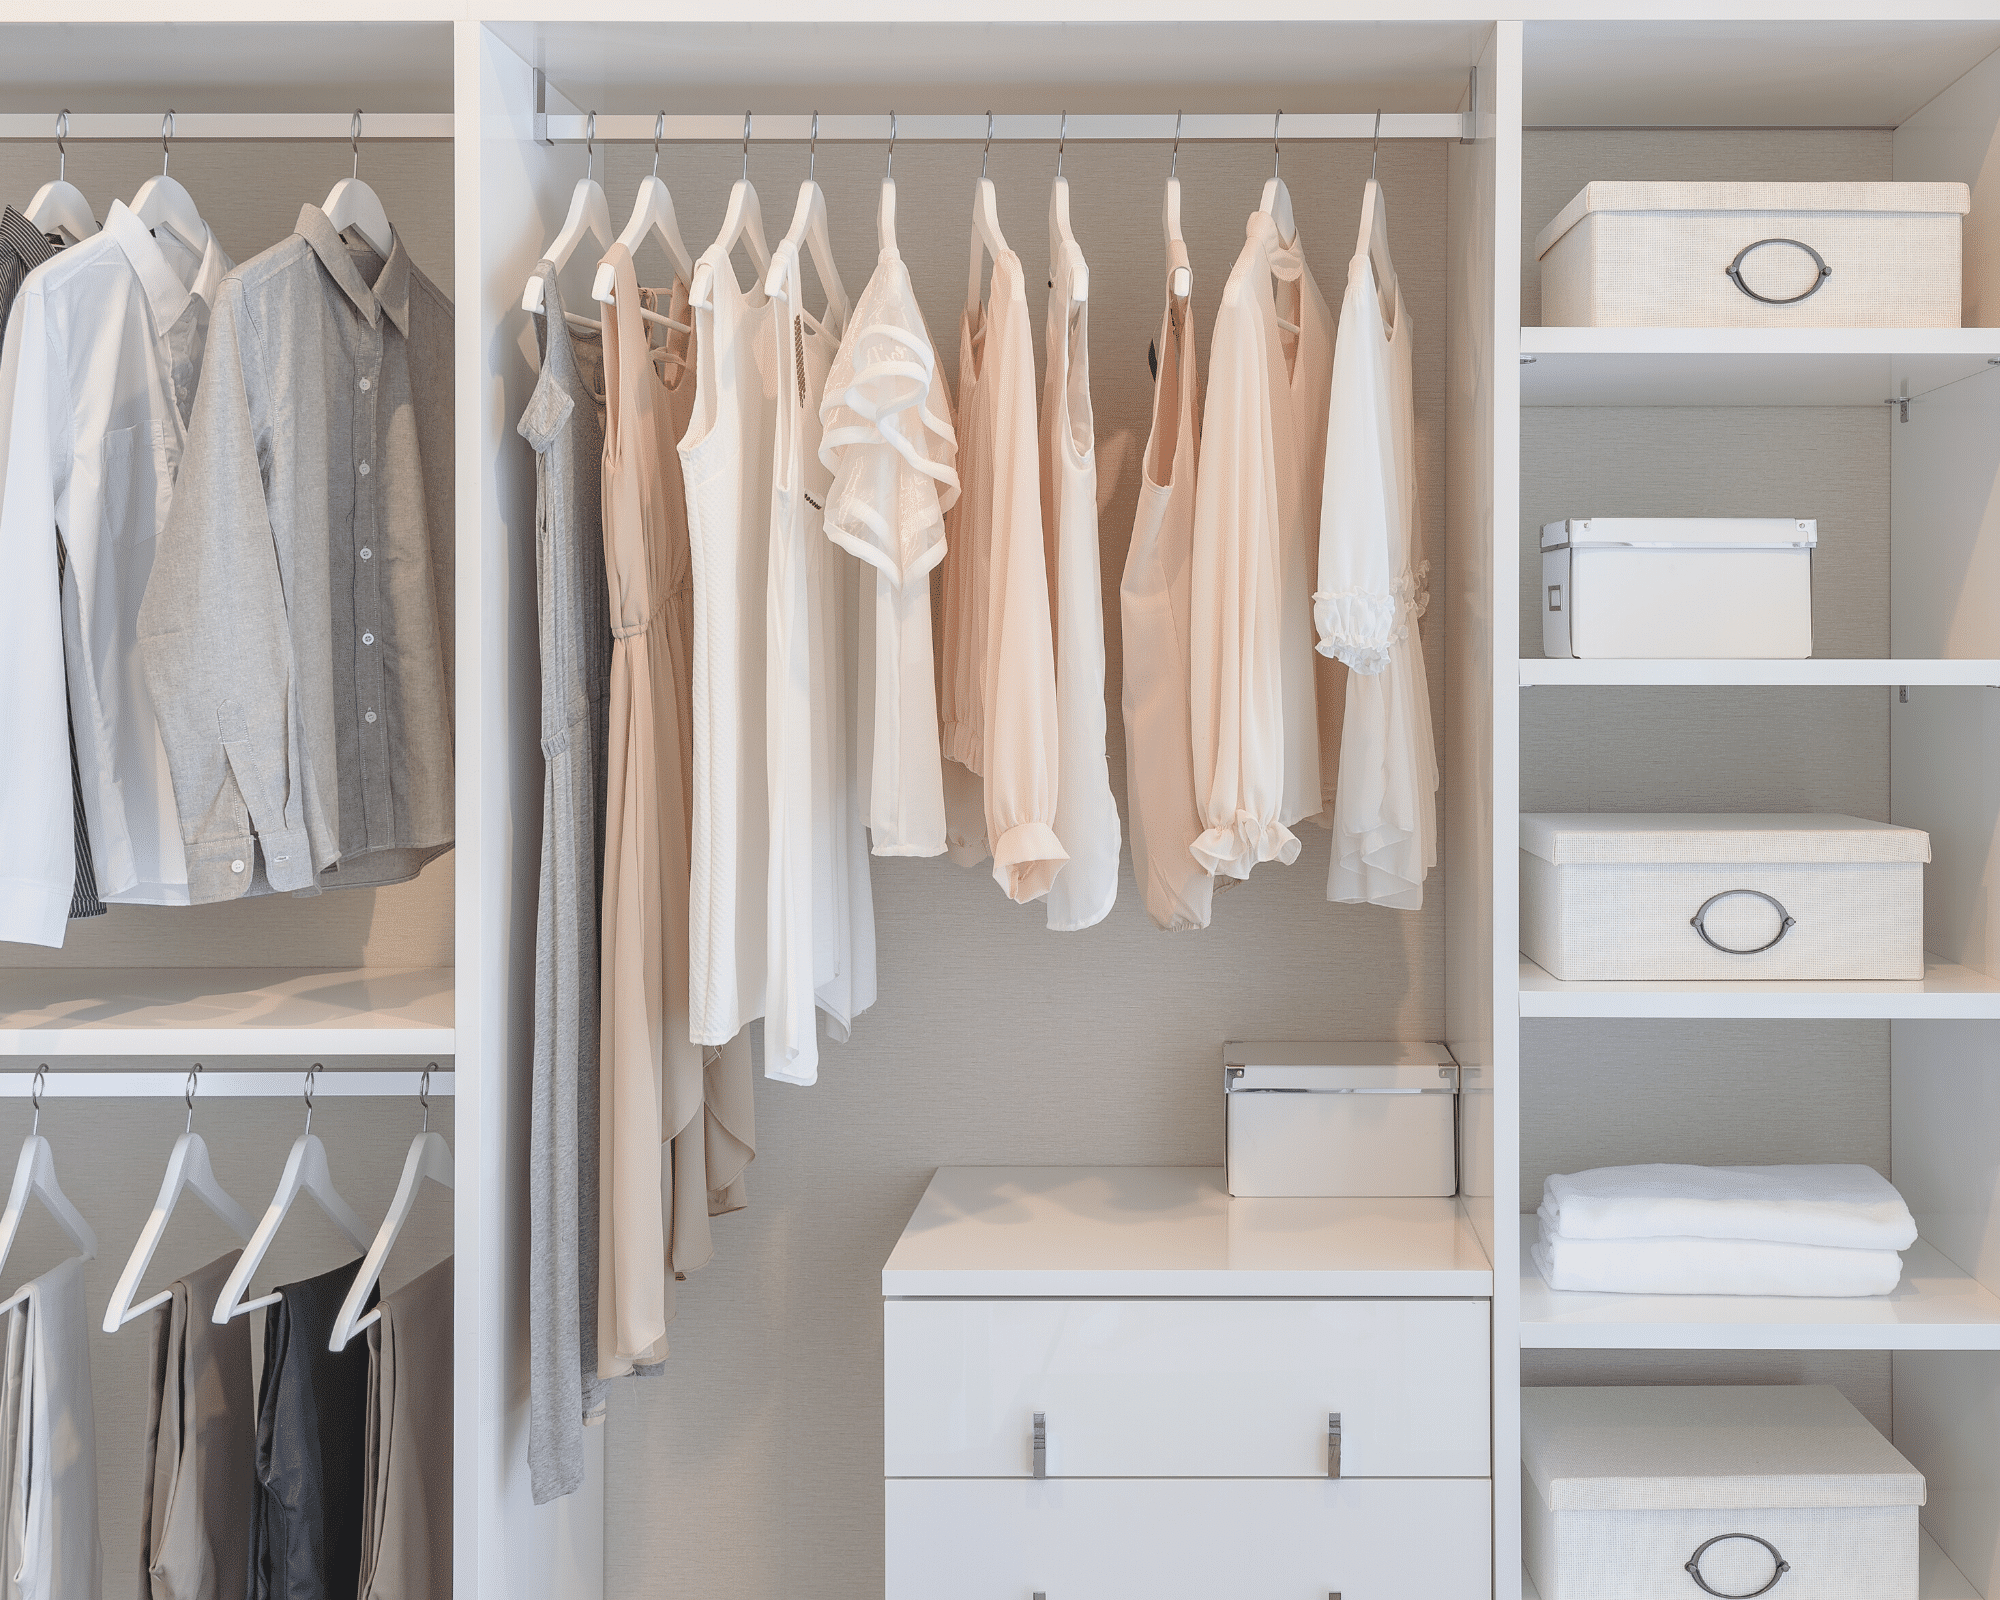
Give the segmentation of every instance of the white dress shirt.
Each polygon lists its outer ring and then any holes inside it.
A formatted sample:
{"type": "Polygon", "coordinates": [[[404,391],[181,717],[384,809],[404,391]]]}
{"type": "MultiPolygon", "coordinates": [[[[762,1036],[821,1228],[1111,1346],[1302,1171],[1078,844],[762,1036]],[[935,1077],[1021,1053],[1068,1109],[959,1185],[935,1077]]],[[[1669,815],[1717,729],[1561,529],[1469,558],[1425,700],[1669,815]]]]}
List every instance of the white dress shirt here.
{"type": "Polygon", "coordinates": [[[157,239],[123,203],[113,203],[102,232],[69,248],[31,274],[15,301],[0,362],[0,572],[0,748],[8,752],[8,782],[0,791],[0,939],[61,945],[76,871],[69,752],[72,715],[84,805],[102,898],[109,903],[186,904],[187,870],[167,760],[137,649],[137,617],[170,503],[205,345],[209,311],[232,264],[209,233],[198,254],[163,229],[157,239]],[[57,537],[69,553],[58,588],[57,537]]]}

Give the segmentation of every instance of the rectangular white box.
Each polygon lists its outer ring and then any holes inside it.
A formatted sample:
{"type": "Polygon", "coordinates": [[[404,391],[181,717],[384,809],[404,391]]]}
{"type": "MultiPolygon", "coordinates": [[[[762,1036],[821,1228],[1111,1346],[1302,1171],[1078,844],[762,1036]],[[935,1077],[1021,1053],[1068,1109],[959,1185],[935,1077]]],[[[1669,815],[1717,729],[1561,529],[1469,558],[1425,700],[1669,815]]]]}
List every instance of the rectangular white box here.
{"type": "Polygon", "coordinates": [[[1926,1500],[1923,1476],[1832,1386],[1659,1387],[1533,1388],[1522,1391],[1524,1560],[1542,1600],[1685,1600],[1700,1593],[1696,1571],[1711,1594],[1773,1593],[1791,1600],[1918,1600],[1918,1508],[1926,1500]]]}
{"type": "Polygon", "coordinates": [[[1045,1417],[1044,1472],[1050,1478],[1323,1478],[1329,1475],[1328,1416],[1342,1417],[1340,1476],[1350,1478],[1485,1477],[1490,1471],[1489,1303],[1484,1300],[1351,1300],[953,1299],[889,1301],[884,1307],[885,1475],[894,1477],[1023,1478],[1033,1476],[1033,1419],[1045,1417]]]}
{"type": "Polygon", "coordinates": [[[1449,1051],[1441,1044],[1390,1041],[1361,1043],[1227,1043],[1224,1074],[1228,1191],[1234,1197],[1310,1198],[1351,1197],[1396,1198],[1454,1195],[1457,1191],[1457,1070],[1449,1051]]]}
{"type": "Polygon", "coordinates": [[[1588,183],[1540,234],[1535,247],[1542,264],[1542,323],[1551,326],[1824,327],[1960,327],[1962,220],[1970,208],[1969,187],[1959,183],[1597,182],[1588,183]]]}
{"type": "Polygon", "coordinates": [[[1599,981],[1706,980],[1917,980],[1923,978],[1923,866],[1931,857],[1924,831],[1834,814],[1530,813],[1521,817],[1522,952],[1558,979],[1599,981]]]}
{"type": "Polygon", "coordinates": [[[1543,654],[1549,658],[1802,659],[1813,655],[1811,563],[1818,530],[1814,519],[1726,518],[1593,518],[1546,523],[1542,535],[1543,654]]]}
{"type": "Polygon", "coordinates": [[[886,1600],[1078,1600],[1326,1600],[1486,1600],[1491,1593],[1491,1480],[1442,1480],[1017,1480],[891,1479],[886,1485],[886,1600]]]}

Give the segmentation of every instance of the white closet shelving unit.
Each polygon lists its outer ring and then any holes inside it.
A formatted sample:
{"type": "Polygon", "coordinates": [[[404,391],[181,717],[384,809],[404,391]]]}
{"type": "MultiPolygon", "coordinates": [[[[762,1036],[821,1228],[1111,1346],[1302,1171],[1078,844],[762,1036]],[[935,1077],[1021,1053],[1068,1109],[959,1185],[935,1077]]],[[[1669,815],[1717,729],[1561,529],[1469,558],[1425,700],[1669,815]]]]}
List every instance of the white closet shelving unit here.
{"type": "MultiPolygon", "coordinates": [[[[77,140],[117,133],[142,156],[159,110],[175,105],[186,145],[338,138],[358,104],[374,141],[454,140],[448,206],[457,330],[457,838],[449,888],[388,897],[368,936],[313,937],[336,897],[163,931],[150,947],[0,969],[0,1089],[25,1070],[171,1072],[210,1057],[280,1093],[312,1058],[395,1075],[456,1060],[456,1589],[461,1599],[671,1593],[675,1573],[607,1585],[629,1525],[606,1527],[603,1481],[552,1508],[532,1506],[525,1467],[528,1053],[539,804],[531,459],[513,431],[533,378],[520,289],[581,172],[578,118],[603,111],[602,138],[650,141],[654,109],[711,120],[726,141],[747,102],[770,138],[797,140],[817,103],[825,143],[899,100],[907,149],[994,105],[1002,136],[1030,134],[1070,100],[1073,137],[1142,138],[1169,111],[1240,114],[1252,139],[1282,94],[1313,115],[1450,115],[1477,65],[1475,142],[1447,143],[1448,315],[1425,331],[1453,352],[1443,408],[1447,533],[1431,627],[1444,629],[1445,907],[1442,1030],[1466,1069],[1464,1211],[1492,1265],[1493,1596],[1520,1596],[1519,1386],[1758,1371],[1840,1355],[1879,1420],[1928,1477],[1923,1600],[2000,1596],[2000,872],[2000,501],[2000,234],[1987,155],[2000,121],[2000,22],[1989,4],[1831,0],[1730,7],[1730,23],[1670,20],[1678,0],[1536,0],[1503,19],[1459,5],[1335,1],[1254,21],[1215,0],[1134,14],[1119,0],[1016,6],[941,4],[922,17],[858,3],[758,4],[722,24],[681,0],[604,0],[583,20],[539,0],[198,0],[14,0],[0,26],[0,153],[17,152],[69,104],[77,140]],[[1720,703],[1736,723],[1796,716],[1853,748],[1891,819],[1929,829],[1928,977],[1915,985],[1563,985],[1519,959],[1516,845],[1521,809],[1594,803],[1574,745],[1551,745],[1547,707],[1576,707],[1608,741],[1630,711],[1681,757],[1680,791],[1723,809],[1732,780],[1810,803],[1826,769],[1731,771],[1702,741],[1720,703]],[[1867,647],[1802,662],[1550,662],[1521,634],[1524,521],[1614,508],[1543,505],[1566,462],[1548,446],[1554,422],[1620,433],[1622,459],[1653,484],[1672,477],[1676,431],[1718,418],[1797,441],[1871,409],[1888,436],[1856,471],[1882,515],[1838,504],[1823,514],[1823,563],[1873,538],[1864,569],[1825,567],[1867,647]],[[1525,1265],[1517,1216],[1543,1171],[1616,1159],[1709,1159],[1718,1130],[1775,1113],[1676,1093],[1697,1056],[1751,1036],[1820,1040],[1829,1026],[1879,1056],[1856,1128],[1825,1134],[1827,1157],[1880,1159],[1909,1197],[1925,1236],[1887,1302],[1684,1301],[1555,1295],[1525,1265]],[[1674,176],[1713,129],[1703,176],[1763,175],[1757,129],[1813,175],[1984,180],[1967,238],[1973,326],[1958,330],[1575,330],[1522,326],[1529,241],[1584,176],[1674,176]],[[1624,1076],[1606,1071],[1603,1107],[1556,1103],[1540,1089],[1556,1044],[1647,1062],[1648,1093],[1623,1115],[1624,1076]]],[[[765,1437],[713,1442],[752,1486],[792,1474],[801,1417],[765,1437]]],[[[246,169],[229,202],[316,199],[324,189],[246,169]]],[[[776,1600],[778,1565],[744,1559],[746,1600],[776,1600]]],[[[864,1525],[879,1515],[879,1480],[856,1483],[843,1514],[864,1525]]],[[[1800,1095],[1795,1160],[1833,1127],[1800,1095]]],[[[1038,229],[1038,206],[1008,197],[1014,227],[1038,229]]],[[[841,1353],[864,1389],[877,1349],[841,1353]]],[[[1155,229],[1156,189],[1134,211],[1155,229]]]]}
{"type": "Polygon", "coordinates": [[[1522,958],[1517,971],[1522,1121],[1515,1161],[1522,1211],[1532,1212],[1542,1173],[1623,1160],[1756,1160],[1759,1142],[1782,1139],[1789,1159],[1874,1159],[1908,1197],[1922,1232],[1894,1296],[1861,1302],[1553,1293],[1527,1257],[1534,1218],[1523,1215],[1513,1263],[1523,1382],[1758,1381],[1828,1360],[1928,1479],[1920,1590],[1926,1600],[2000,1593],[2000,1443],[2000,1162],[2000,945],[1994,868],[2000,785],[1994,734],[2000,703],[2000,543],[2000,327],[1991,147],[2000,118],[2000,13],[1821,8],[1721,23],[1650,21],[1644,11],[1523,26],[1523,208],[1515,231],[1528,284],[1519,339],[1522,530],[1500,559],[1531,564],[1537,523],[1558,516],[1689,509],[1764,513],[1759,484],[1822,521],[1815,571],[1830,653],[1799,662],[1543,660],[1530,597],[1522,596],[1520,773],[1501,785],[1499,834],[1521,809],[1849,809],[1829,785],[1867,786],[1873,815],[1929,830],[1925,979],[1910,983],[1564,983],[1522,958]],[[1532,239],[1584,178],[1682,176],[1952,180],[1976,186],[1966,233],[1967,324],[1963,329],[1707,330],[1537,327],[1532,239]],[[1631,756],[1627,725],[1660,747],[1661,803],[1589,768],[1631,756]],[[1834,429],[1857,453],[1814,483],[1798,467],[1834,429]],[[1799,1052],[1798,1098],[1777,1111],[1760,1079],[1799,1052]],[[1582,1081],[1558,1063],[1600,1059],[1604,1114],[1576,1100],[1582,1081]],[[1852,1052],[1813,1081],[1813,1053],[1829,1038],[1852,1052]],[[1617,1063],[1639,1063],[1645,1082],[1612,1130],[1620,1094],[1640,1087],[1617,1063]],[[1817,1102],[1847,1096],[1844,1127],[1817,1102]],[[1563,441],[1608,458],[1581,468],[1563,441]],[[1736,1053],[1742,1077],[1716,1078],[1736,1053]],[[1822,764],[1816,742],[1845,745],[1822,764]]]}

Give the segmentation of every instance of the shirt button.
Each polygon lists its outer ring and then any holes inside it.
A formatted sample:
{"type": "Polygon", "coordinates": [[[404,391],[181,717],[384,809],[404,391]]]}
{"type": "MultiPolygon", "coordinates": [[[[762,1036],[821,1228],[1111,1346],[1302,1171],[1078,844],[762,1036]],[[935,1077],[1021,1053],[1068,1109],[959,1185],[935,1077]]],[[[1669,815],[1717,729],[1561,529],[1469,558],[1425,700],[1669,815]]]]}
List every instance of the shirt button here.
{"type": "Polygon", "coordinates": [[[374,635],[370,632],[365,632],[362,636],[362,641],[364,645],[372,645],[374,641],[374,635]]]}
{"type": "Polygon", "coordinates": [[[234,873],[239,874],[245,871],[245,861],[238,859],[230,862],[230,870],[234,873]]]}
{"type": "Polygon", "coordinates": [[[366,392],[370,390],[372,386],[371,380],[365,376],[359,379],[358,387],[361,391],[366,392]]]}
{"type": "Polygon", "coordinates": [[[366,713],[364,720],[369,724],[374,724],[377,720],[377,713],[371,710],[366,713]]]}
{"type": "Polygon", "coordinates": [[[365,477],[371,472],[370,464],[365,461],[359,464],[358,470],[360,475],[365,477]]]}
{"type": "Polygon", "coordinates": [[[359,552],[360,559],[365,561],[372,558],[372,549],[369,547],[362,547],[359,552]]]}

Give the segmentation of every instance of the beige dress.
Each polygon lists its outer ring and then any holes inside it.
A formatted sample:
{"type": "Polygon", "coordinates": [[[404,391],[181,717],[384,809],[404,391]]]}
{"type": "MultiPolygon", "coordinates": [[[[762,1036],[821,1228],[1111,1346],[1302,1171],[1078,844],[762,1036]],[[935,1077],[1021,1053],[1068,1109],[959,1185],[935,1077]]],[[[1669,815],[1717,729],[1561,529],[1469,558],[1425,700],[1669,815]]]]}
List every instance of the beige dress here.
{"type": "MultiPolygon", "coordinates": [[[[686,512],[676,442],[691,413],[695,352],[685,335],[670,347],[663,379],[640,308],[653,309],[654,296],[638,287],[629,250],[613,246],[615,297],[605,339],[607,406],[602,515],[613,632],[603,895],[600,1130],[599,1373],[609,1379],[664,1360],[676,1278],[706,1263],[712,1252],[708,1216],[743,1205],[742,1172],[755,1151],[748,1042],[740,1037],[718,1052],[689,1042],[689,941],[691,577],[686,512]]],[[[686,322],[686,286],[676,283],[667,314],[686,322]]]]}
{"type": "Polygon", "coordinates": [[[1189,264],[1185,247],[1178,239],[1170,244],[1167,302],[1157,346],[1158,368],[1151,425],[1135,517],[1120,589],[1124,669],[1122,695],[1126,740],[1128,811],[1134,869],[1150,918],[1163,930],[1182,931],[1209,927],[1215,881],[1190,848],[1204,830],[1196,803],[1189,715],[1189,574],[1197,457],[1200,439],[1195,348],[1189,299],[1171,294],[1173,272],[1189,264]]]}
{"type": "MultiPolygon", "coordinates": [[[[962,323],[959,390],[961,496],[951,515],[943,565],[942,737],[949,844],[953,858],[968,866],[991,854],[995,879],[1012,900],[1024,903],[1045,895],[1068,858],[1055,832],[1059,761],[1053,633],[1041,506],[1033,342],[1020,258],[1009,249],[995,258],[988,300],[969,308],[962,323]]],[[[974,288],[981,259],[975,240],[974,288]]]]}

